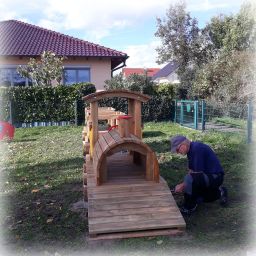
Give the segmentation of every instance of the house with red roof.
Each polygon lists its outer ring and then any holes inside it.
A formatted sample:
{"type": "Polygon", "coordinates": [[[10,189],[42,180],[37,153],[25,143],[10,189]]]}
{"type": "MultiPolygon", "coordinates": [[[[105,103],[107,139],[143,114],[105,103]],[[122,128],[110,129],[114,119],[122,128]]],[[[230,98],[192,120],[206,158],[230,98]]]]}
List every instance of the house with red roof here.
{"type": "Polygon", "coordinates": [[[98,91],[104,89],[104,82],[112,77],[113,72],[125,66],[125,63],[128,57],[126,53],[112,49],[96,44],[50,30],[23,22],[15,20],[0,21],[0,86],[5,85],[9,86],[28,85],[31,83],[28,79],[21,77],[16,70],[19,65],[26,65],[31,57],[40,60],[40,55],[45,51],[52,51],[58,56],[65,56],[66,58],[63,63],[64,67],[63,84],[69,85],[80,82],[92,82],[98,91]]]}
{"type": "Polygon", "coordinates": [[[149,76],[150,78],[154,76],[160,69],[161,68],[144,68],[146,69],[142,68],[126,68],[128,67],[124,68],[123,67],[122,72],[123,76],[126,78],[133,74],[144,75],[146,74],[148,78],[149,76]]]}

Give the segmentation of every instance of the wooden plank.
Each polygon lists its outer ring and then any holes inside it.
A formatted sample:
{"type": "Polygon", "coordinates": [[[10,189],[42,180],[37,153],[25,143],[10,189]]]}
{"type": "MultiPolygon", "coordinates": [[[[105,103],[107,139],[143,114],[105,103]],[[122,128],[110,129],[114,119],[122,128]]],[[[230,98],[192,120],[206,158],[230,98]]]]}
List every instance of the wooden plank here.
{"type": "Polygon", "coordinates": [[[111,130],[109,133],[112,137],[117,143],[123,141],[119,134],[116,130],[111,130]]]}
{"type": "Polygon", "coordinates": [[[89,225],[100,224],[110,223],[129,222],[139,222],[147,220],[153,220],[172,219],[179,219],[183,217],[181,215],[177,215],[177,211],[172,211],[174,212],[162,213],[153,213],[135,214],[137,213],[126,215],[117,216],[105,217],[97,217],[95,218],[91,217],[89,223],[89,225]]]}
{"type": "Polygon", "coordinates": [[[91,241],[100,240],[117,239],[134,238],[145,237],[164,236],[179,236],[183,234],[184,234],[184,230],[180,228],[175,228],[171,229],[166,229],[148,230],[127,232],[119,233],[99,234],[94,237],[90,236],[89,239],[91,241]]]}
{"type": "Polygon", "coordinates": [[[125,186],[123,185],[122,187],[118,186],[112,186],[112,188],[110,188],[107,186],[101,186],[95,189],[94,188],[90,191],[96,195],[98,194],[99,195],[109,193],[113,193],[120,192],[124,193],[129,194],[132,192],[151,191],[164,191],[170,193],[169,187],[164,184],[162,185],[156,184],[156,185],[154,184],[147,186],[147,184],[142,184],[139,186],[125,186]]]}
{"type": "MultiPolygon", "coordinates": [[[[134,196],[126,195],[126,196],[124,195],[116,198],[110,197],[91,197],[91,193],[89,196],[89,202],[90,202],[95,205],[99,205],[99,204],[103,205],[103,204],[122,203],[127,203],[137,201],[142,201],[143,203],[149,201],[154,200],[158,200],[158,201],[166,199],[168,196],[169,195],[164,193],[160,195],[147,195],[149,196],[141,195],[134,196]]],[[[177,204],[173,201],[173,202],[175,205],[177,204]]]]}
{"type": "MultiPolygon", "coordinates": [[[[103,193],[110,191],[110,192],[114,189],[120,189],[121,191],[125,189],[126,188],[131,188],[131,187],[135,189],[135,188],[139,187],[140,188],[148,187],[154,189],[154,187],[160,185],[161,187],[161,184],[166,185],[165,183],[159,183],[159,184],[152,181],[141,181],[131,186],[131,184],[105,184],[107,185],[97,187],[97,191],[103,191],[103,193]]],[[[86,171],[89,173],[90,173],[90,169],[86,171]]]]}
{"type": "Polygon", "coordinates": [[[113,137],[108,133],[107,133],[103,135],[106,142],[109,146],[109,147],[117,142],[113,139],[113,137]]]}
{"type": "Polygon", "coordinates": [[[89,223],[89,231],[92,235],[93,234],[112,232],[121,232],[134,230],[135,231],[140,230],[151,229],[172,228],[180,228],[178,227],[184,228],[185,224],[184,220],[182,216],[178,217],[171,218],[158,220],[146,220],[138,222],[131,221],[127,222],[107,223],[94,224],[90,225],[89,223]]]}
{"type": "Polygon", "coordinates": [[[96,210],[105,210],[118,209],[122,208],[122,209],[141,208],[148,208],[157,206],[160,207],[173,206],[173,202],[167,198],[167,199],[156,202],[148,201],[140,201],[125,203],[115,203],[103,205],[95,205],[94,203],[90,203],[89,201],[89,207],[96,210]]]}
{"type": "Polygon", "coordinates": [[[105,152],[109,146],[106,141],[104,136],[101,136],[99,139],[99,143],[101,147],[103,152],[105,152]]]}
{"type": "Polygon", "coordinates": [[[161,190],[159,191],[151,190],[153,191],[143,191],[129,192],[129,193],[125,191],[115,191],[108,193],[102,193],[98,194],[90,191],[89,195],[91,199],[96,199],[96,198],[100,199],[105,198],[105,199],[110,198],[117,198],[127,196],[131,197],[144,196],[146,197],[151,196],[159,196],[164,195],[168,198],[167,194],[168,196],[169,194],[170,198],[169,200],[172,200],[172,195],[170,191],[161,190]]]}
{"type": "Polygon", "coordinates": [[[173,205],[174,206],[156,207],[145,208],[127,209],[119,209],[103,210],[99,211],[94,209],[89,208],[88,215],[89,216],[93,218],[100,217],[105,217],[120,216],[134,214],[143,214],[150,213],[154,214],[161,213],[169,213],[174,211],[179,212],[178,208],[177,207],[173,205]]]}

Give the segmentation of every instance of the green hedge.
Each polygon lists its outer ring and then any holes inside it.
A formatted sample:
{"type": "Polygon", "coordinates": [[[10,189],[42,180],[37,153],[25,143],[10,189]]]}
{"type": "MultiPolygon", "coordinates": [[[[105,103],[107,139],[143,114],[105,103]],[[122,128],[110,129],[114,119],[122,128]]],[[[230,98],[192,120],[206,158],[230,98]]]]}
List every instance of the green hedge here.
{"type": "MultiPolygon", "coordinates": [[[[75,118],[78,122],[78,124],[82,124],[84,120],[84,102],[80,99],[84,96],[95,92],[95,86],[89,83],[82,83],[70,86],[46,87],[11,87],[7,88],[0,87],[0,93],[1,113],[0,120],[9,120],[10,116],[9,110],[10,108],[9,104],[11,103],[13,123],[17,125],[21,123],[42,122],[52,122],[68,121],[75,122],[75,118]]],[[[143,121],[152,121],[173,120],[174,116],[174,106],[172,98],[169,96],[151,96],[151,99],[146,103],[142,104],[142,115],[143,121]]],[[[100,100],[99,106],[105,106],[112,107],[119,111],[127,113],[127,100],[122,98],[113,98],[111,99],[100,100]]]]}
{"type": "MultiPolygon", "coordinates": [[[[65,86],[63,85],[55,87],[40,87],[36,86],[32,87],[13,87],[5,88],[1,87],[0,91],[1,103],[1,120],[8,120],[10,116],[9,110],[11,101],[12,116],[13,122],[16,124],[21,122],[54,121],[56,122],[61,121],[75,121],[75,116],[76,112],[75,107],[76,102],[84,96],[95,92],[96,90],[94,85],[90,83],[81,83],[70,86],[65,86]]],[[[83,118],[83,106],[79,105],[77,113],[79,119],[83,118]]]]}
{"type": "MultiPolygon", "coordinates": [[[[143,103],[142,106],[142,118],[144,122],[153,121],[173,120],[174,118],[175,107],[174,102],[170,97],[164,96],[151,96],[151,98],[147,103],[143,103]]],[[[114,108],[118,111],[121,111],[127,113],[128,105],[127,100],[122,98],[115,98],[111,99],[107,99],[99,101],[99,106],[103,107],[110,106],[114,108]]]]}

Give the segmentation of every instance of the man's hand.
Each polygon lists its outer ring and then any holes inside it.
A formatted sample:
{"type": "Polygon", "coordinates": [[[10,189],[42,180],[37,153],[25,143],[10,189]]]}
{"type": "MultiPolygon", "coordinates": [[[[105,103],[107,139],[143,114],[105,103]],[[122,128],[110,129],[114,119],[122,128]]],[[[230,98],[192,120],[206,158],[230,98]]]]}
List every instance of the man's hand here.
{"type": "Polygon", "coordinates": [[[175,193],[183,193],[185,188],[185,186],[184,182],[182,183],[181,183],[177,185],[176,185],[175,189],[175,193]]]}

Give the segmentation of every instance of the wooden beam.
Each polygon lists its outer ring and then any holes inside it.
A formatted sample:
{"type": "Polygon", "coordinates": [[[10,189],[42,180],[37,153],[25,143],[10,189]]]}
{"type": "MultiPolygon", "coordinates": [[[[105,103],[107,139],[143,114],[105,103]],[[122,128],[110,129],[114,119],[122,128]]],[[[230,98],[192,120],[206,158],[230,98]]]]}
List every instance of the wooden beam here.
{"type": "Polygon", "coordinates": [[[150,98],[150,96],[138,92],[122,89],[114,89],[116,90],[112,90],[102,91],[90,94],[82,98],[88,103],[98,101],[105,98],[111,98],[115,97],[122,98],[133,99],[137,100],[141,102],[147,102],[150,98]]]}

